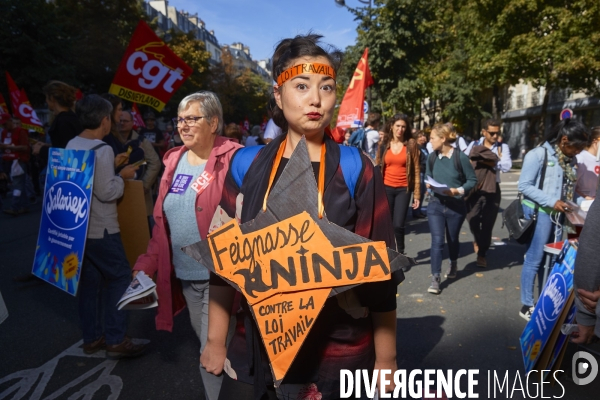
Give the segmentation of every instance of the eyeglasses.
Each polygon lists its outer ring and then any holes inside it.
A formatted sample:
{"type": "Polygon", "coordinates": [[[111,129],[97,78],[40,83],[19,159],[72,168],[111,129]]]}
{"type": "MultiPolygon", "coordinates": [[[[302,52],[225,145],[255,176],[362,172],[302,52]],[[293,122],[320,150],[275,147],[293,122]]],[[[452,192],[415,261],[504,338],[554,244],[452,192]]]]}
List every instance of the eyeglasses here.
{"type": "Polygon", "coordinates": [[[203,118],[208,118],[205,116],[200,116],[196,117],[176,118],[172,119],[173,124],[178,127],[183,124],[187,125],[188,127],[192,127],[196,125],[197,121],[203,118]]]}
{"type": "Polygon", "coordinates": [[[500,131],[498,131],[492,132],[484,129],[490,136],[494,136],[498,135],[498,136],[500,135],[500,131]]]}
{"type": "Polygon", "coordinates": [[[125,120],[121,119],[119,122],[122,124],[130,123],[134,121],[132,120],[125,120]]]}

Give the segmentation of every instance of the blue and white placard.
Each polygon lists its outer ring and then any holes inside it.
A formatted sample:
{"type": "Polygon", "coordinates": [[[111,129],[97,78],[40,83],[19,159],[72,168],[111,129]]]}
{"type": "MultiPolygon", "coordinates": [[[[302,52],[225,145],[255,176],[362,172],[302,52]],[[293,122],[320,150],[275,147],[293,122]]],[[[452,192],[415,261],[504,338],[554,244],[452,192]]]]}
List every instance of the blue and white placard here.
{"type": "Polygon", "coordinates": [[[32,273],[42,279],[74,296],[76,295],[85,248],[93,186],[95,153],[91,151],[50,148],[49,157],[40,228],[32,273]]]}

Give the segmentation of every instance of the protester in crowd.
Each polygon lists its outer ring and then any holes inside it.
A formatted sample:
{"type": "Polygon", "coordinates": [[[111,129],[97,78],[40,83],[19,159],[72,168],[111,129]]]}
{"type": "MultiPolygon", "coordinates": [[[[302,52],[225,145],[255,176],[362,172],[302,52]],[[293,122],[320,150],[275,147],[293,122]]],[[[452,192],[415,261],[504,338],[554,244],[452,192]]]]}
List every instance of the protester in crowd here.
{"type": "MultiPolygon", "coordinates": [[[[426,216],[422,210],[423,203],[426,191],[425,180],[426,163],[429,153],[427,150],[426,145],[428,141],[426,134],[422,131],[417,131],[416,136],[417,145],[420,152],[419,164],[420,168],[420,194],[418,207],[412,211],[413,218],[426,218],[426,216]]],[[[413,197],[416,198],[414,194],[413,192],[413,197]]]]}
{"type": "Polygon", "coordinates": [[[151,111],[144,115],[144,121],[146,126],[141,128],[138,133],[148,139],[153,146],[155,150],[160,157],[161,148],[162,149],[164,145],[163,133],[156,125],[156,115],[151,111]]]}
{"type": "Polygon", "coordinates": [[[600,297],[600,268],[598,268],[598,239],[600,236],[600,202],[594,201],[589,209],[583,229],[579,237],[579,243],[575,262],[574,275],[574,286],[577,294],[575,298],[577,306],[577,311],[576,318],[578,326],[578,331],[572,334],[572,342],[580,344],[590,343],[595,336],[600,338],[600,308],[598,304],[600,297]]]}
{"type": "Polygon", "coordinates": [[[245,146],[248,147],[259,145],[263,145],[265,144],[260,136],[261,134],[260,128],[258,125],[254,125],[256,126],[253,126],[250,132],[250,136],[248,136],[245,142],[245,146]]]}
{"type": "Polygon", "coordinates": [[[111,131],[111,121],[112,105],[100,96],[89,94],[77,103],[76,112],[83,130],[79,135],[69,141],[65,148],[75,150],[95,150],[95,160],[94,183],[89,215],[89,225],[79,285],[79,311],[83,335],[83,351],[87,354],[92,354],[106,347],[107,357],[113,359],[138,356],[145,351],[146,345],[135,343],[125,335],[127,324],[127,313],[117,309],[117,303],[127,288],[131,280],[131,272],[122,243],[117,215],[117,200],[123,195],[124,179],[133,179],[137,166],[127,166],[115,175],[113,150],[101,140],[111,131]],[[100,313],[104,309],[104,331],[100,313]],[[103,296],[105,301],[103,308],[99,302],[103,296]],[[107,290],[101,295],[103,286],[107,290]]]}
{"type": "Polygon", "coordinates": [[[0,134],[0,145],[3,169],[12,182],[12,202],[11,207],[3,210],[5,214],[16,215],[24,214],[28,212],[28,200],[26,192],[26,179],[28,171],[28,163],[30,156],[29,141],[27,131],[16,126],[14,119],[9,116],[3,118],[4,122],[4,128],[0,134]]]}
{"type": "MultiPolygon", "coordinates": [[[[352,197],[342,174],[337,173],[341,154],[340,146],[323,133],[333,117],[336,99],[336,82],[332,76],[313,73],[302,73],[273,87],[277,105],[274,110],[274,120],[286,134],[278,137],[258,153],[240,189],[229,174],[221,204],[229,215],[236,213],[235,199],[240,191],[244,196],[241,214],[241,223],[252,220],[261,209],[269,184],[269,174],[282,172],[302,135],[306,138],[309,156],[316,176],[322,171],[328,178],[319,181],[328,183],[322,188],[324,209],[329,221],[370,239],[383,241],[393,249],[394,238],[381,175],[375,172],[372,162],[361,153],[361,178],[352,197]],[[325,158],[324,166],[320,161],[323,153],[325,158]],[[271,171],[275,161],[278,169],[271,171]]],[[[396,283],[389,280],[373,284],[362,284],[353,291],[362,306],[370,309],[368,317],[354,318],[338,305],[336,295],[327,300],[320,317],[316,319],[298,354],[278,391],[286,391],[282,398],[299,398],[297,392],[288,393],[285,383],[303,385],[312,383],[316,396],[326,399],[337,399],[340,395],[340,369],[383,369],[396,370],[396,283]],[[342,336],[344,352],[339,347],[342,336]]],[[[236,332],[228,349],[225,344],[229,312],[236,291],[217,276],[211,273],[209,340],[201,359],[208,372],[219,374],[223,371],[226,354],[228,362],[220,398],[238,400],[264,398],[275,399],[276,395],[266,353],[246,301],[243,299],[236,332]],[[251,358],[248,349],[254,354],[251,358]]],[[[280,41],[272,58],[274,76],[279,76],[289,68],[306,63],[326,64],[334,70],[338,70],[341,54],[337,52],[327,53],[318,43],[319,35],[310,34],[280,41]]]]}
{"type": "Polygon", "coordinates": [[[375,160],[378,154],[379,142],[380,138],[379,131],[381,124],[381,114],[373,112],[368,114],[368,117],[365,126],[364,140],[365,142],[363,147],[366,152],[371,158],[373,160],[375,160]]]}
{"type": "MultiPolygon", "coordinates": [[[[457,147],[463,152],[465,152],[468,147],[468,146],[464,138],[458,134],[454,125],[450,123],[449,125],[456,135],[457,139],[452,143],[452,147],[457,148],[457,147]]],[[[434,151],[431,143],[427,143],[426,147],[430,154],[434,151]]]]}
{"type": "Polygon", "coordinates": [[[347,128],[344,134],[344,138],[343,145],[347,146],[351,145],[349,143],[349,140],[351,136],[351,130],[347,128]]]}
{"type": "MultiPolygon", "coordinates": [[[[118,171],[126,165],[128,164],[130,157],[130,153],[120,145],[120,140],[119,125],[123,109],[122,106],[122,102],[120,98],[113,94],[105,93],[100,96],[110,102],[112,106],[111,119],[111,127],[109,135],[104,136],[103,141],[111,146],[115,152],[114,159],[115,157],[115,170],[118,171]],[[116,151],[120,150],[120,152],[116,151]]],[[[139,150],[134,155],[134,160],[138,160],[144,157],[139,150]]]]}
{"type": "Polygon", "coordinates": [[[534,308],[534,297],[533,293],[535,277],[538,276],[538,283],[541,291],[542,285],[544,250],[544,245],[560,240],[562,236],[561,224],[563,213],[572,211],[565,201],[573,201],[575,183],[577,178],[576,171],[571,160],[587,146],[590,133],[583,123],[574,119],[565,119],[554,125],[541,145],[527,153],[524,159],[517,189],[525,196],[522,203],[525,216],[529,219],[537,213],[534,232],[530,240],[526,245],[526,250],[521,277],[521,299],[522,307],[518,315],[529,321],[534,308]],[[541,190],[539,186],[542,174],[544,177],[541,190]]]}
{"type": "Polygon", "coordinates": [[[137,149],[141,149],[141,158],[136,160],[133,156],[133,149],[128,161],[128,165],[137,161],[145,160],[146,164],[143,168],[139,168],[143,173],[138,172],[137,177],[142,181],[144,190],[146,210],[150,221],[150,229],[152,229],[153,223],[152,213],[153,209],[152,188],[156,181],[162,164],[160,159],[154,150],[152,144],[145,138],[139,135],[133,128],[134,123],[131,111],[126,110],[121,113],[119,128],[119,136],[113,148],[115,155],[128,151],[128,147],[137,149]]]}
{"type": "Polygon", "coordinates": [[[269,120],[266,125],[264,133],[263,138],[264,143],[267,144],[282,134],[281,128],[274,123],[272,116],[272,111],[276,105],[274,99],[275,98],[271,98],[268,103],[267,110],[269,116],[269,120]]]}
{"type": "MultiPolygon", "coordinates": [[[[445,233],[448,241],[450,264],[445,277],[449,279],[456,278],[460,244],[459,240],[460,230],[466,216],[466,208],[463,196],[471,191],[477,183],[475,173],[467,156],[451,145],[457,140],[456,131],[451,124],[436,124],[431,131],[430,140],[433,150],[427,161],[426,176],[431,177],[438,183],[448,186],[441,191],[435,190],[429,199],[427,214],[432,241],[431,248],[431,262],[432,280],[427,292],[439,295],[445,233]]],[[[427,183],[428,188],[432,187],[427,183]]]]}
{"type": "MultiPolygon", "coordinates": [[[[388,202],[392,217],[397,249],[401,254],[405,254],[405,224],[409,206],[415,209],[419,207],[420,192],[421,188],[420,181],[420,152],[416,140],[410,137],[411,128],[410,122],[405,115],[397,115],[388,121],[384,130],[386,134],[379,148],[375,163],[380,166],[388,202]],[[409,203],[414,192],[414,200],[411,206],[409,203]]],[[[378,125],[380,116],[376,114],[372,126],[378,125]]],[[[379,132],[373,128],[372,132],[379,138],[379,132]]],[[[367,140],[369,136],[367,131],[367,140]]]]}
{"type": "Polygon", "coordinates": [[[476,265],[480,267],[487,267],[486,255],[491,243],[492,231],[497,217],[501,199],[500,183],[501,179],[500,172],[509,172],[512,166],[510,151],[508,145],[500,143],[497,139],[501,133],[501,121],[494,119],[485,119],[482,123],[481,138],[477,141],[472,141],[465,152],[474,166],[478,181],[478,185],[469,196],[466,202],[467,208],[467,220],[474,238],[474,250],[477,256],[476,265]]]}
{"type": "MultiPolygon", "coordinates": [[[[81,125],[73,110],[76,99],[76,88],[60,81],[53,80],[49,82],[44,86],[43,91],[46,97],[46,102],[50,111],[54,117],[48,133],[52,143],[52,147],[59,148],[65,148],[67,143],[73,138],[82,132],[81,125]]],[[[36,146],[33,151],[36,152],[36,146]]]]}
{"type": "Polygon", "coordinates": [[[591,200],[595,199],[596,190],[598,186],[598,182],[600,173],[600,161],[597,160],[597,156],[599,152],[600,134],[600,127],[596,127],[592,129],[589,146],[583,151],[576,156],[577,170],[577,179],[575,189],[575,196],[579,205],[584,200],[591,200]]]}
{"type": "MultiPolygon", "coordinates": [[[[159,192],[154,211],[155,226],[146,254],[140,256],[134,267],[134,271],[143,271],[149,276],[156,277],[158,296],[160,300],[156,320],[156,329],[173,331],[173,317],[187,304],[192,325],[200,341],[200,355],[204,351],[207,341],[209,282],[209,271],[180,250],[183,247],[206,239],[213,216],[221,199],[222,190],[231,157],[240,145],[219,135],[223,128],[222,106],[216,95],[205,90],[186,96],[178,106],[178,117],[173,121],[181,135],[184,145],[170,150],[164,157],[165,171],[160,183],[159,192]],[[209,184],[203,190],[204,183],[209,184]]],[[[214,400],[218,399],[222,377],[207,373],[201,366],[200,370],[207,399],[214,400]]]]}
{"type": "Polygon", "coordinates": [[[224,136],[229,138],[237,143],[242,143],[243,137],[240,127],[235,123],[229,123],[225,128],[224,132],[224,136]]]}

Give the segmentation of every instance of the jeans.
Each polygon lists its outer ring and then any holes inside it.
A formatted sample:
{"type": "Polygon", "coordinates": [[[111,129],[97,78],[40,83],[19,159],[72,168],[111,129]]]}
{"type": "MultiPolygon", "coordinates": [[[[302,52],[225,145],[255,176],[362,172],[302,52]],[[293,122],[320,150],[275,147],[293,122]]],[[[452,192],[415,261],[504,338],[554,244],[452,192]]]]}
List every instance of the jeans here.
{"type": "Polygon", "coordinates": [[[461,199],[449,198],[440,200],[437,196],[431,196],[427,212],[429,226],[432,238],[431,251],[431,270],[433,275],[440,275],[443,258],[444,239],[446,234],[448,242],[449,253],[451,262],[457,260],[459,255],[459,234],[466,215],[466,209],[465,202],[461,199]]]}
{"type": "Polygon", "coordinates": [[[92,343],[102,336],[101,304],[100,303],[102,286],[106,283],[104,295],[104,331],[106,343],[110,345],[119,345],[124,339],[126,330],[127,318],[127,312],[117,310],[117,303],[129,285],[132,279],[130,266],[127,260],[119,233],[110,234],[105,230],[103,239],[87,239],[79,286],[79,311],[84,343],[92,343]]]}
{"type": "Polygon", "coordinates": [[[27,208],[28,204],[28,200],[26,191],[27,173],[27,163],[20,161],[18,162],[25,173],[17,176],[12,177],[12,210],[18,210],[27,208]]]}
{"type": "MultiPolygon", "coordinates": [[[[209,280],[203,280],[193,281],[185,280],[181,280],[183,293],[190,315],[192,326],[200,342],[200,353],[201,355],[207,343],[208,321],[209,287],[209,280]]],[[[205,398],[208,400],[217,400],[221,389],[224,373],[219,376],[209,373],[200,364],[200,371],[205,391],[205,398]]],[[[227,343],[229,343],[234,331],[235,323],[230,323],[228,332],[227,343]]]]}
{"type": "Polygon", "coordinates": [[[491,243],[492,231],[497,217],[500,204],[501,196],[500,188],[498,183],[496,183],[496,193],[477,192],[472,194],[466,202],[468,212],[466,217],[473,235],[475,243],[477,243],[479,250],[477,255],[481,257],[485,257],[491,243]]]}
{"type": "Polygon", "coordinates": [[[398,252],[404,254],[405,252],[405,223],[411,196],[406,187],[397,187],[397,188],[386,186],[385,187],[386,192],[391,214],[396,242],[398,252]]]}
{"type": "MultiPolygon", "coordinates": [[[[555,234],[556,226],[552,221],[549,214],[538,212],[534,233],[531,240],[526,246],[525,258],[521,275],[521,303],[526,306],[534,306],[534,297],[533,292],[535,278],[537,274],[539,289],[541,293],[544,267],[544,245],[555,242],[555,234]]],[[[529,220],[534,211],[533,209],[523,204],[523,210],[525,215],[529,220]]]]}

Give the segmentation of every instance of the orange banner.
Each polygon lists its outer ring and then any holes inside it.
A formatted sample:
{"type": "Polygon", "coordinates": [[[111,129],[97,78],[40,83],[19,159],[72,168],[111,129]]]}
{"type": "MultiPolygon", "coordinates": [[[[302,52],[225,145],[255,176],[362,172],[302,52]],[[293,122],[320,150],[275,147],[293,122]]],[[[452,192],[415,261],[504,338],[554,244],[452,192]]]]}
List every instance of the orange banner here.
{"type": "Polygon", "coordinates": [[[150,106],[160,112],[174,93],[191,74],[193,70],[170,49],[154,32],[144,21],[140,21],[134,33],[110,87],[109,92],[129,101],[150,106]]]}
{"type": "Polygon", "coordinates": [[[349,128],[353,126],[362,126],[364,117],[364,95],[365,89],[374,83],[368,64],[368,48],[366,48],[356,68],[352,79],[345,94],[341,104],[339,110],[336,126],[342,128],[349,128]]]}
{"type": "Polygon", "coordinates": [[[289,293],[318,288],[329,288],[369,282],[383,281],[390,278],[389,261],[385,242],[371,242],[339,247],[334,247],[319,227],[306,211],[297,215],[254,232],[243,235],[235,219],[208,235],[213,260],[217,274],[234,283],[241,289],[249,304],[254,304],[280,293],[289,293]]]}
{"type": "Polygon", "coordinates": [[[35,111],[32,107],[23,88],[19,91],[18,87],[8,72],[5,73],[10,94],[11,104],[14,115],[20,119],[23,128],[27,130],[34,130],[40,133],[45,133],[41,123],[35,111]]]}
{"type": "Polygon", "coordinates": [[[310,290],[295,293],[291,296],[278,294],[252,306],[253,312],[269,358],[275,381],[282,380],[289,367],[300,350],[301,346],[314,324],[330,293],[331,288],[310,290]]]}

